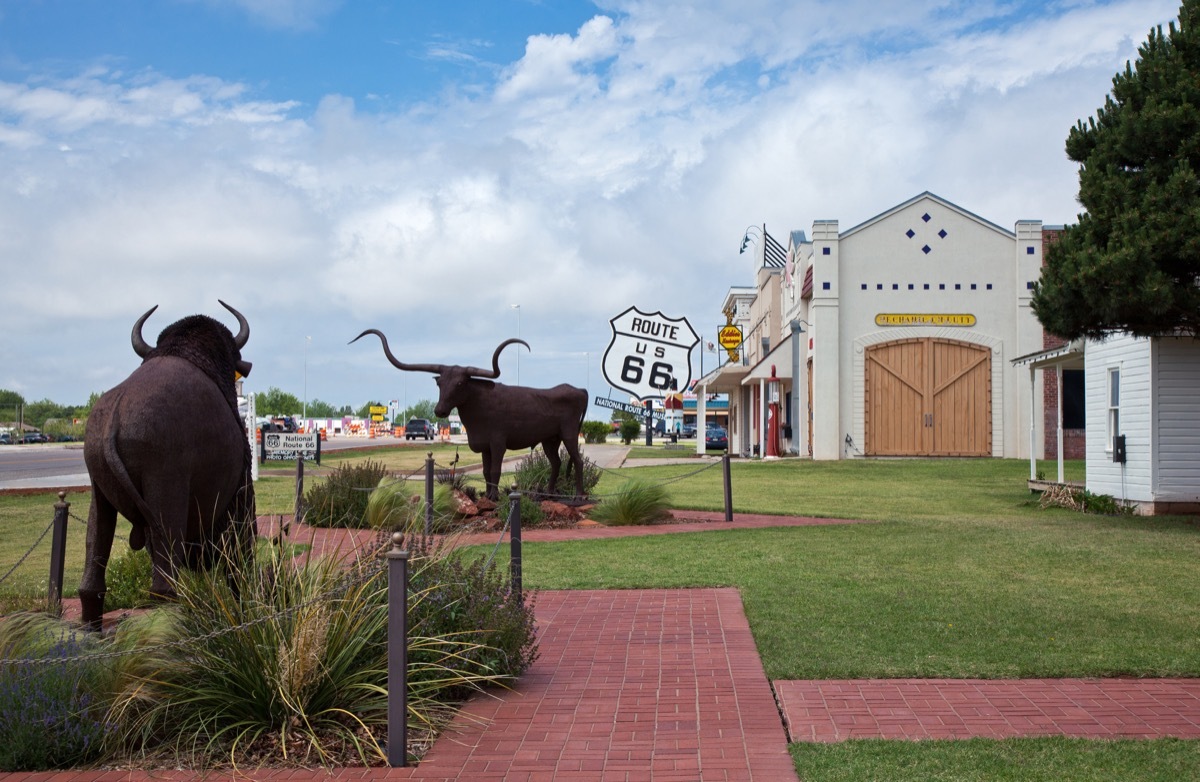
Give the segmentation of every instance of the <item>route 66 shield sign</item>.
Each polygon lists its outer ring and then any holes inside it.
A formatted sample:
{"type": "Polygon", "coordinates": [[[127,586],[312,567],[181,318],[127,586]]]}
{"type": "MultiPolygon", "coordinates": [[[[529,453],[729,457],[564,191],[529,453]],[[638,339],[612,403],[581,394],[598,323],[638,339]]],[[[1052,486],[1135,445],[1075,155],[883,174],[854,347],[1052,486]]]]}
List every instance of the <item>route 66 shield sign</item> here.
{"type": "Polygon", "coordinates": [[[610,320],[613,336],[604,356],[602,367],[605,378],[612,387],[627,392],[638,400],[661,399],[668,394],[686,390],[691,380],[690,351],[700,341],[698,336],[685,318],[670,318],[659,312],[645,313],[633,306],[610,320]]]}

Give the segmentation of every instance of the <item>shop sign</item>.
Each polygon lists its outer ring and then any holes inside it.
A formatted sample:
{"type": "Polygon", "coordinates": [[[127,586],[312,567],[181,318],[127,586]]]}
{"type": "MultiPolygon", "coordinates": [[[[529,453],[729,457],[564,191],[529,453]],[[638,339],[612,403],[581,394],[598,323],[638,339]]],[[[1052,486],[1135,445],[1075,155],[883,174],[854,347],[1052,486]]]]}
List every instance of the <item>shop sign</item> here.
{"type": "Polygon", "coordinates": [[[934,313],[880,313],[875,316],[875,324],[879,326],[933,326],[972,327],[976,325],[976,316],[972,314],[934,313]]]}

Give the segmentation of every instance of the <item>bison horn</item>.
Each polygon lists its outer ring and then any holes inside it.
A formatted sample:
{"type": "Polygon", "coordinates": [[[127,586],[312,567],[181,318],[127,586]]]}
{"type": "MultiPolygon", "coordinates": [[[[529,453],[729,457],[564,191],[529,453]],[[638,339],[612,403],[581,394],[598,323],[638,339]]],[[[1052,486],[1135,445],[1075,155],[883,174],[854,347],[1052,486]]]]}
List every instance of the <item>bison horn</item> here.
{"type": "Polygon", "coordinates": [[[248,341],[249,333],[249,327],[246,318],[234,308],[222,301],[218,300],[220,304],[224,307],[237,318],[239,326],[239,331],[234,338],[235,345],[238,350],[242,349],[248,341]]]}
{"type": "Polygon", "coordinates": [[[492,371],[471,367],[467,369],[468,374],[475,377],[494,379],[500,376],[499,357],[504,348],[511,344],[520,344],[531,350],[530,346],[523,340],[514,338],[510,338],[501,343],[496,349],[493,356],[492,365],[492,371]]]}
{"type": "Polygon", "coordinates": [[[446,365],[438,364],[407,364],[398,360],[390,350],[386,336],[378,330],[374,329],[366,329],[347,344],[352,344],[362,337],[368,334],[374,334],[380,338],[386,356],[391,363],[400,370],[407,371],[416,371],[429,372],[435,374],[440,374],[446,369],[446,365]]]}
{"type": "Polygon", "coordinates": [[[134,351],[141,358],[145,359],[153,349],[150,345],[146,343],[142,335],[142,328],[144,323],[157,308],[159,305],[155,305],[137,320],[133,327],[131,338],[134,351]]]}

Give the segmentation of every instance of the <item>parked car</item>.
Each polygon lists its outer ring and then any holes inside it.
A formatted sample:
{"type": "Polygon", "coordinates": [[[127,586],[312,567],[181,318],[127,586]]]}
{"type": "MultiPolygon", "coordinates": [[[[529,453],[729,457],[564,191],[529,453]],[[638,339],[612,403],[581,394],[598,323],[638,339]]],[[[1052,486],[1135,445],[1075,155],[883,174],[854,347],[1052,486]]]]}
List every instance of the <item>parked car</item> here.
{"type": "Polygon", "coordinates": [[[719,426],[711,426],[706,429],[705,440],[706,449],[712,449],[725,450],[728,446],[727,433],[725,429],[719,426]]]}
{"type": "Polygon", "coordinates": [[[410,440],[418,438],[429,440],[434,439],[436,432],[435,428],[431,422],[425,419],[414,418],[409,420],[405,426],[405,439],[410,440]]]}
{"type": "Polygon", "coordinates": [[[694,438],[696,435],[696,426],[693,424],[682,424],[680,431],[680,438],[694,438]]]}
{"type": "Polygon", "coordinates": [[[21,439],[21,443],[29,444],[34,443],[44,443],[49,441],[48,437],[42,433],[34,432],[26,433],[21,439]]]}
{"type": "Polygon", "coordinates": [[[6,445],[13,444],[14,441],[12,437],[9,433],[0,433],[0,445],[6,445]]]}

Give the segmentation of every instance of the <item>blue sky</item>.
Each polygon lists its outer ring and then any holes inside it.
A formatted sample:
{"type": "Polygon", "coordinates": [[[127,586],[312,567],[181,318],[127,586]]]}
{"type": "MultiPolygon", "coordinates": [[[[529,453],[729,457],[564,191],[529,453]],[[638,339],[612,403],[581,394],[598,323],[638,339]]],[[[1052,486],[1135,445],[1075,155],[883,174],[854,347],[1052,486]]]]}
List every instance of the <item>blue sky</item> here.
{"type": "Polygon", "coordinates": [[[134,73],[148,69],[172,79],[201,74],[246,84],[257,97],[298,102],[311,110],[329,92],[347,96],[376,111],[397,111],[414,102],[433,100],[444,90],[488,90],[504,66],[521,58],[529,34],[572,34],[597,11],[590,2],[498,2],[494,0],[457,0],[443,3],[402,1],[226,3],[177,0],[118,0],[114,3],[51,0],[7,4],[3,12],[3,38],[0,57],[6,77],[15,78],[46,71],[70,76],[82,63],[95,62],[134,73]]]}
{"type": "MultiPolygon", "coordinates": [[[[107,2],[16,1],[0,5],[0,233],[5,296],[0,312],[0,388],[74,404],[121,381],[138,363],[127,342],[130,324],[151,305],[160,304],[147,333],[195,311],[221,316],[220,297],[251,319],[249,390],[272,386],[338,404],[433,397],[429,378],[406,377],[385,363],[377,347],[345,344],[365,327],[381,328],[405,360],[481,365],[501,340],[519,333],[533,348],[520,359],[523,385],[573,383],[607,396],[599,362],[611,335],[609,320],[630,305],[687,319],[706,338],[716,331],[726,290],[753,281],[749,257],[736,254],[744,227],[764,224],[777,238],[826,218],[850,227],[927,189],[1005,228],[1024,218],[1059,224],[1075,220],[1077,172],[1062,150],[1068,128],[1094,112],[1151,27],[1175,18],[1177,0],[1002,2],[791,0],[385,2],[381,0],[115,0],[107,2]]],[[[517,364],[505,353],[504,380],[517,364]]]]}

